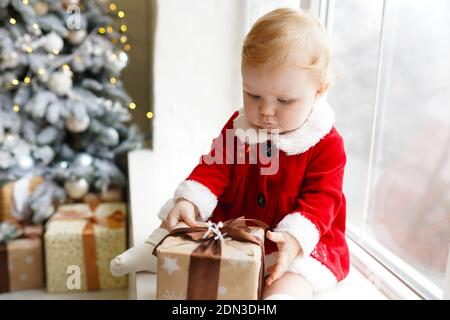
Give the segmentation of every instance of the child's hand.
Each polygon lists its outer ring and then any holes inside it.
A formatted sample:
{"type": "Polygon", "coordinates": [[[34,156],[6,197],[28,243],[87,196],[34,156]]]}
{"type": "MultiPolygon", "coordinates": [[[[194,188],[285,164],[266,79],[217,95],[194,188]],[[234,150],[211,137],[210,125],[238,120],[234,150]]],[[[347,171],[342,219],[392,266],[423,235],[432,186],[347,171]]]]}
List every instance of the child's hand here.
{"type": "Polygon", "coordinates": [[[296,239],[287,232],[275,232],[267,231],[266,235],[269,240],[276,242],[278,247],[279,251],[278,257],[276,263],[267,270],[270,274],[266,280],[266,284],[270,285],[284,274],[291,263],[294,259],[302,250],[300,245],[296,239]]]}
{"type": "Polygon", "coordinates": [[[179,221],[183,221],[184,222],[191,227],[196,227],[201,226],[196,222],[196,218],[199,214],[198,210],[194,204],[184,199],[180,198],[168,214],[165,220],[167,228],[170,231],[176,226],[179,221]]]}

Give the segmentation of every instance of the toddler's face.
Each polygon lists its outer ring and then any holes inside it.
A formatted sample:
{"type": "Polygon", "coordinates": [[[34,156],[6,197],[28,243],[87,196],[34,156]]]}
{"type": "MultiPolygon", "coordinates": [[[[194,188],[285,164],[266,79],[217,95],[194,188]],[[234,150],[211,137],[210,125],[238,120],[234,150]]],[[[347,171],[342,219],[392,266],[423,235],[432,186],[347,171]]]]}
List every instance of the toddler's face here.
{"type": "Polygon", "coordinates": [[[278,129],[280,133],[290,131],[299,128],[307,118],[313,106],[317,96],[322,93],[318,89],[316,84],[306,70],[290,66],[282,66],[273,71],[269,71],[263,68],[243,66],[242,70],[244,111],[249,122],[256,126],[264,129],[271,130],[278,129]]]}

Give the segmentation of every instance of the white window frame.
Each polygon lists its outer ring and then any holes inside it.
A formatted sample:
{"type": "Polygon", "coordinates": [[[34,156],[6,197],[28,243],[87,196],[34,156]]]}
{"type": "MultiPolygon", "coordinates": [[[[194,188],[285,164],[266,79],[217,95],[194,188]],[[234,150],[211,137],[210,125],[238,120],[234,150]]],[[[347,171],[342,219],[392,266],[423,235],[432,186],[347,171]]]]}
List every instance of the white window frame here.
{"type": "MultiPolygon", "coordinates": [[[[383,6],[379,44],[376,91],[374,106],[369,161],[368,177],[366,182],[365,201],[363,216],[363,225],[360,229],[349,222],[347,224],[349,243],[353,265],[364,274],[382,291],[388,296],[394,299],[450,299],[450,251],[447,266],[444,289],[441,289],[393,253],[377,242],[373,237],[367,236],[366,230],[370,191],[373,169],[373,160],[375,156],[377,127],[380,114],[380,94],[382,90],[382,84],[381,80],[383,68],[383,45],[385,41],[386,33],[385,15],[386,9],[386,0],[383,0],[383,6]],[[404,278],[415,279],[419,286],[419,290],[414,289],[404,278]],[[396,268],[389,267],[378,259],[376,255],[381,256],[389,264],[396,268]],[[404,277],[399,276],[401,272],[404,277]]],[[[330,36],[332,36],[332,25],[335,0],[300,0],[300,8],[311,11],[317,15],[328,30],[330,36]]]]}

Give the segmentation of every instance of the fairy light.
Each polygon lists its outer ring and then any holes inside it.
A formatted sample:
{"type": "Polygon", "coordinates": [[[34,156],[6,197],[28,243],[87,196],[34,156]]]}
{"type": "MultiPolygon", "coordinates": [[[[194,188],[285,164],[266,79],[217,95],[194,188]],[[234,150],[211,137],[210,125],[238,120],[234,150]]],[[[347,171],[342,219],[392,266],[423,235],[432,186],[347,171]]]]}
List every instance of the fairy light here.
{"type": "Polygon", "coordinates": [[[13,18],[10,18],[9,22],[13,25],[15,25],[17,21],[13,18]]]}
{"type": "Polygon", "coordinates": [[[136,108],[136,104],[133,102],[132,101],[129,105],[129,109],[134,110],[136,108]]]}
{"type": "Polygon", "coordinates": [[[122,32],[126,32],[127,30],[127,25],[124,24],[120,26],[120,29],[122,32]]]}
{"type": "Polygon", "coordinates": [[[130,44],[126,44],[124,47],[125,52],[126,51],[130,51],[131,47],[131,45],[130,44]]]}
{"type": "Polygon", "coordinates": [[[20,83],[19,82],[17,79],[13,79],[15,80],[12,80],[12,84],[15,86],[16,86],[20,83]]]}
{"type": "Polygon", "coordinates": [[[115,3],[111,3],[109,6],[110,10],[112,11],[116,11],[117,9],[117,5],[115,3]]]}
{"type": "Polygon", "coordinates": [[[28,5],[29,3],[29,1],[28,0],[24,0],[22,1],[24,5],[28,5]]]}
{"type": "Polygon", "coordinates": [[[38,30],[39,29],[39,25],[35,23],[32,25],[32,27],[34,30],[38,30]]]}
{"type": "Polygon", "coordinates": [[[70,66],[67,64],[65,64],[62,66],[63,70],[68,71],[70,70],[70,66]]]}
{"type": "Polygon", "coordinates": [[[13,111],[15,112],[19,112],[20,110],[20,106],[16,104],[13,106],[13,111]]]}
{"type": "Polygon", "coordinates": [[[39,68],[41,69],[38,69],[38,74],[40,75],[44,75],[45,74],[45,70],[43,68],[39,68]]]}
{"type": "Polygon", "coordinates": [[[110,81],[112,84],[116,84],[117,80],[115,77],[111,77],[110,80],[110,81]]]}
{"type": "Polygon", "coordinates": [[[153,113],[152,112],[148,112],[147,111],[146,116],[148,119],[152,119],[153,117],[153,113]]]}
{"type": "Polygon", "coordinates": [[[125,13],[123,11],[119,11],[117,15],[118,15],[119,18],[124,18],[125,17],[125,13]]]}
{"type": "Polygon", "coordinates": [[[112,26],[108,26],[106,30],[108,33],[112,33],[113,31],[113,30],[112,26]]]}
{"type": "Polygon", "coordinates": [[[127,37],[125,36],[121,36],[120,40],[122,43],[126,43],[127,41],[127,37]]]}
{"type": "Polygon", "coordinates": [[[113,38],[112,41],[113,44],[118,44],[118,39],[117,38],[113,38]]]}
{"type": "Polygon", "coordinates": [[[100,27],[98,30],[99,33],[101,34],[105,34],[106,33],[106,29],[104,27],[100,27]]]}
{"type": "Polygon", "coordinates": [[[54,55],[58,55],[59,54],[59,50],[57,49],[53,49],[52,51],[54,55]]]}
{"type": "Polygon", "coordinates": [[[23,81],[25,82],[23,83],[29,84],[31,82],[31,78],[28,76],[26,76],[23,81]]]}
{"type": "Polygon", "coordinates": [[[24,50],[28,53],[32,53],[33,51],[34,50],[30,47],[28,47],[24,50]]]}

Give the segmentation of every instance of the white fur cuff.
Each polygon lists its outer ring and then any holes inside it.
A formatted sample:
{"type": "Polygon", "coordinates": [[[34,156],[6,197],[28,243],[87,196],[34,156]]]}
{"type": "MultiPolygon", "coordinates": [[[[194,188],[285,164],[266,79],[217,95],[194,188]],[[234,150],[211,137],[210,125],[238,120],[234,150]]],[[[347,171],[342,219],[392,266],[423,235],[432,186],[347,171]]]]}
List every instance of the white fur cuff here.
{"type": "Polygon", "coordinates": [[[184,180],[178,187],[175,191],[174,199],[183,198],[191,202],[196,205],[200,213],[200,215],[203,221],[207,221],[211,215],[217,204],[217,198],[207,187],[200,183],[196,181],[192,180],[184,180]]]}
{"type": "Polygon", "coordinates": [[[166,202],[161,208],[158,214],[158,217],[163,221],[165,220],[168,214],[175,204],[175,202],[173,198],[171,198],[166,201],[166,202]]]}
{"type": "Polygon", "coordinates": [[[309,256],[317,244],[319,240],[320,236],[319,232],[315,224],[305,217],[299,212],[295,212],[285,216],[274,230],[278,232],[287,232],[295,238],[297,239],[303,251],[303,257],[309,257],[309,256]]]}

